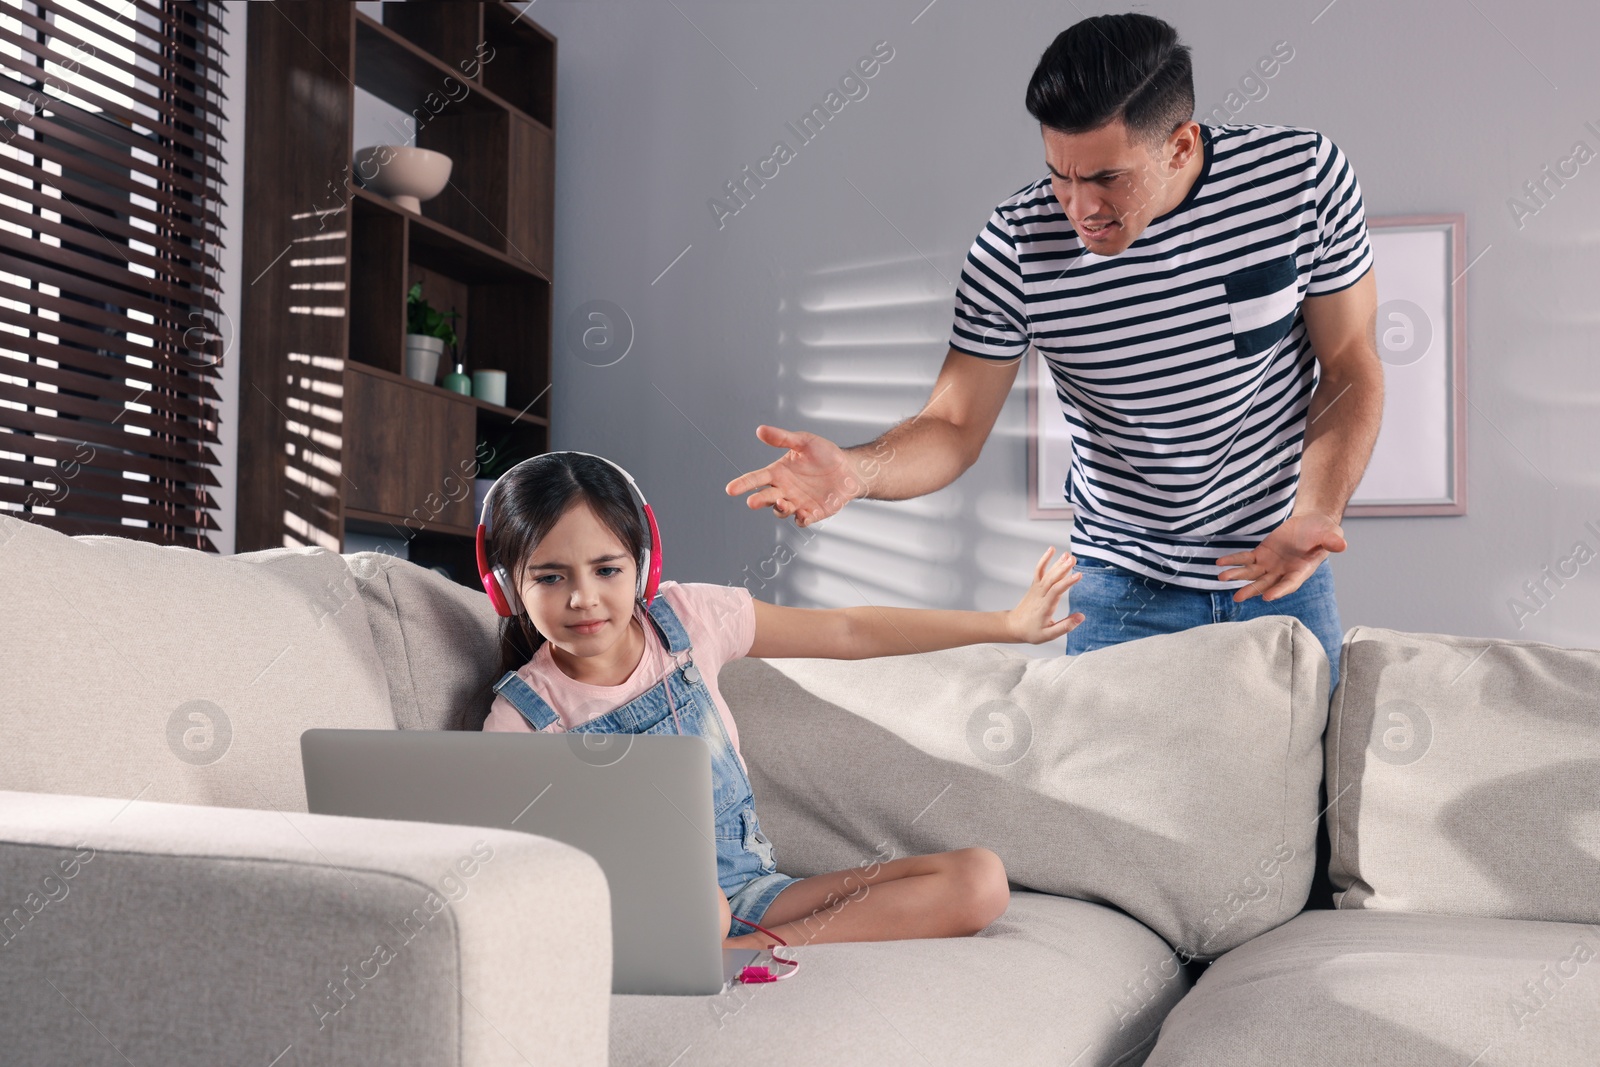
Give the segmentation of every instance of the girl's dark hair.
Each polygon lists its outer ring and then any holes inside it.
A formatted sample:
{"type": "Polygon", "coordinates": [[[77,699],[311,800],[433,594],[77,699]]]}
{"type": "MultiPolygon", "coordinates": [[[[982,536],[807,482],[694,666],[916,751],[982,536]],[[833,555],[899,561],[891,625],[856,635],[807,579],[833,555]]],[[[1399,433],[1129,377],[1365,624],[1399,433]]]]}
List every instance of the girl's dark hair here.
{"type": "Polygon", "coordinates": [[[1176,30],[1166,22],[1142,13],[1095,16],[1078,22],[1059,34],[1044,52],[1025,92],[1027,110],[1041,125],[1069,134],[1092,132],[1120,118],[1127,127],[1130,139],[1154,149],[1193,115],[1195,97],[1189,47],[1179,43],[1176,30]]]}
{"type": "MultiPolygon", "coordinates": [[[[519,590],[522,571],[540,542],[571,507],[586,504],[621,541],[640,568],[648,537],[639,509],[623,477],[608,463],[592,456],[553,452],[522,462],[497,480],[489,495],[491,516],[485,548],[490,564],[503,566],[519,590]]],[[[500,663],[496,678],[525,665],[546,640],[524,611],[500,622],[500,663]]]]}

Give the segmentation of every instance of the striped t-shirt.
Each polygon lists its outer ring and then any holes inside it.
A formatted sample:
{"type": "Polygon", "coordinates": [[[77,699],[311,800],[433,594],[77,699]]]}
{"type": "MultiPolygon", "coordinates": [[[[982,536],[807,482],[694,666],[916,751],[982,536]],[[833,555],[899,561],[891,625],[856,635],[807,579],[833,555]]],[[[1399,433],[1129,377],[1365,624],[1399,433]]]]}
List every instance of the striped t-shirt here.
{"type": "Polygon", "coordinates": [[[1253,548],[1292,511],[1309,403],[1320,376],[1300,310],[1302,298],[1340,291],[1363,277],[1373,261],[1355,172],[1335,143],[1314,130],[1284,126],[1201,125],[1204,164],[1183,202],[1157,218],[1120,254],[1104,257],[1085,248],[1054,196],[1048,173],[999,205],[969,251],[957,289],[950,346],[974,356],[1005,361],[1025,354],[1031,342],[1048,364],[1074,443],[1064,495],[1074,510],[1073,552],[1180,586],[1211,590],[1238,588],[1244,581],[1218,581],[1217,557],[1253,548]]]}

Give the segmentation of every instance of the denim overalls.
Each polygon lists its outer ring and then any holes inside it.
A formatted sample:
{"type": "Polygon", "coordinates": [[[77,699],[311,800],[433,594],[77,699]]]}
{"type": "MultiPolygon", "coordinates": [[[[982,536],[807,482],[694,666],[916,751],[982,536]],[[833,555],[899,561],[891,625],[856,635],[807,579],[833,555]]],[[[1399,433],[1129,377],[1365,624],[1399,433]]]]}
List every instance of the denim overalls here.
{"type": "MultiPolygon", "coordinates": [[[[676,665],[659,684],[624,705],[573,728],[572,733],[689,734],[704,737],[710,746],[713,777],[713,804],[719,885],[729,898],[733,917],[730,934],[735,936],[756,930],[747,919],[758,923],[776,895],[797,879],[777,871],[772,845],[758,825],[750,782],[729,739],[717,707],[698,669],[693,664],[688,634],[664,595],[656,596],[646,614],[676,665]]],[[[520,675],[510,670],[492,688],[508,700],[537,732],[560,720],[556,714],[520,675]]]]}

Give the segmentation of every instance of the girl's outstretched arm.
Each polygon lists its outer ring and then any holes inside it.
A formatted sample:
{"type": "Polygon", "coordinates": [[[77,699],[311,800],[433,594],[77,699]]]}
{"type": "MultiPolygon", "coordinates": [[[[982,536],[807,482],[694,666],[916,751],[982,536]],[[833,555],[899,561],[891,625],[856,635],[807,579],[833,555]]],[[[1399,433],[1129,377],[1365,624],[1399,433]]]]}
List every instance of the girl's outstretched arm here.
{"type": "Polygon", "coordinates": [[[934,610],[868,606],[832,609],[784,608],[755,599],[755,637],[748,655],[759,658],[804,657],[854,659],[925,652],[978,643],[1041,643],[1061,637],[1085,620],[1080,612],[1059,620],[1052,618],[1062,596],[1082,575],[1071,568],[1076,559],[1066,554],[1052,564],[1053,546],[1037,562],[1032,584],[1017,606],[1005,611],[934,610]]]}

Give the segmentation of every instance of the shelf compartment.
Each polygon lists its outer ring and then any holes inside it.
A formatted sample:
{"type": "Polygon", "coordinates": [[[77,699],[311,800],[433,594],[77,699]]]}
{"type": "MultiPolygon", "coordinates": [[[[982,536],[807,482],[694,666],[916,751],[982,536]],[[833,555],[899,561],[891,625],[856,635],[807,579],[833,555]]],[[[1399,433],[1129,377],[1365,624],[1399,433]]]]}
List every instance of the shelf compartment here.
{"type": "Polygon", "coordinates": [[[390,3],[383,6],[382,24],[449,67],[462,71],[475,80],[479,46],[485,42],[481,5],[437,0],[408,0],[404,3],[390,3]]]}
{"type": "Polygon", "coordinates": [[[523,418],[531,416],[547,424],[550,408],[550,286],[538,281],[527,283],[505,283],[472,286],[467,311],[471,341],[464,347],[468,374],[477,369],[501,369],[507,371],[506,407],[515,412],[527,411],[523,418]]]}
{"type": "Polygon", "coordinates": [[[520,115],[505,113],[461,112],[438,116],[418,131],[418,146],[447,154],[454,161],[450,182],[439,195],[423,203],[423,217],[493,249],[527,269],[548,277],[553,260],[554,139],[548,130],[520,115]]]}
{"type": "Polygon", "coordinates": [[[504,114],[515,108],[469,76],[467,71],[442,61],[383,24],[358,11],[354,14],[356,31],[356,85],[397,108],[424,120],[423,129],[444,114],[471,112],[504,114]]]}
{"type": "Polygon", "coordinates": [[[417,146],[446,154],[454,161],[450,179],[441,194],[423,203],[423,215],[502,253],[508,252],[506,231],[509,196],[508,184],[511,117],[503,112],[462,112],[441,114],[422,127],[417,134],[417,146]]]}
{"type": "Polygon", "coordinates": [[[484,86],[550,130],[555,126],[555,99],[556,39],[509,4],[491,2],[483,5],[483,40],[494,51],[485,54],[489,61],[482,64],[481,77],[484,86]]]}
{"type": "MultiPolygon", "coordinates": [[[[550,286],[536,279],[469,283],[420,263],[414,254],[405,284],[422,284],[423,295],[440,311],[458,310],[462,317],[454,322],[459,342],[456,355],[469,375],[476,370],[497,369],[507,372],[505,407],[467,397],[492,416],[507,422],[519,416],[547,425],[549,409],[550,337],[550,286]]],[[[441,377],[452,369],[441,367],[441,377]]]]}
{"type": "Polygon", "coordinates": [[[407,246],[406,219],[359,196],[353,196],[350,205],[351,235],[351,259],[349,356],[352,361],[373,365],[396,374],[403,372],[407,246]]]}
{"type": "Polygon", "coordinates": [[[386,212],[407,222],[409,253],[413,261],[470,282],[514,281],[538,278],[548,281],[548,275],[535,270],[527,263],[513,258],[437,221],[401,208],[388,199],[360,186],[350,186],[351,199],[363,202],[358,210],[386,212]]]}

